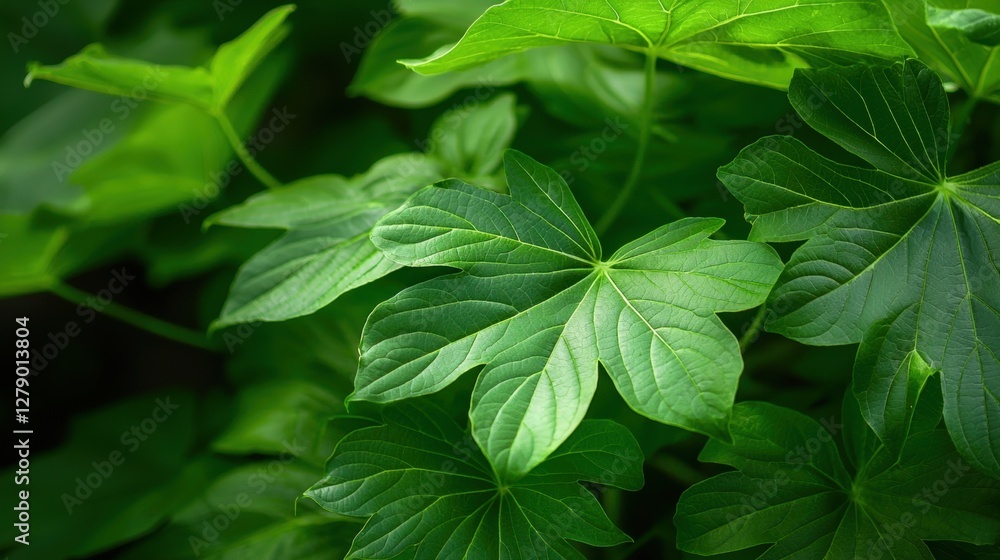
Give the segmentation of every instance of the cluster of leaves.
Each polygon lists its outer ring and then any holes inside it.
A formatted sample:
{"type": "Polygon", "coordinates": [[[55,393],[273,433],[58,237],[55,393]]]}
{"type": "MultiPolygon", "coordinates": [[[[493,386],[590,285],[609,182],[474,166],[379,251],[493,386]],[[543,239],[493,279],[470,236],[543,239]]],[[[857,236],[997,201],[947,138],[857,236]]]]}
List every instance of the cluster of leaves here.
{"type": "MultiPolygon", "coordinates": [[[[289,5],[272,10],[235,39],[189,65],[152,63],[91,45],[57,66],[30,65],[25,84],[45,80],[113,96],[159,102],[118,139],[71,171],[60,153],[51,169],[70,183],[28,190],[38,171],[13,168],[3,183],[0,296],[46,290],[73,299],[63,279],[125,255],[143,254],[153,277],[164,283],[240,263],[201,343],[228,348],[236,400],[217,393],[185,399],[170,447],[142,447],[102,499],[73,505],[97,510],[82,528],[56,512],[74,498],[57,492],[41,499],[63,525],[41,526],[51,558],[77,557],[121,546],[125,558],[327,558],[583,558],[606,546],[614,558],[640,550],[622,530],[621,491],[643,488],[643,464],[659,467],[683,484],[672,521],[643,526],[672,553],[748,558],[994,558],[1000,537],[1000,274],[1000,165],[958,151],[976,103],[1000,102],[1000,15],[992,2],[777,0],[764,3],[706,0],[479,1],[401,0],[392,6],[361,61],[348,91],[412,113],[458,98],[430,124],[427,140],[389,146],[350,176],[321,173],[283,184],[263,168],[242,140],[262,114],[286,70],[289,5]],[[823,370],[833,377],[854,366],[849,385],[838,378],[809,403],[753,387],[754,338],[761,328],[773,334],[768,368],[785,361],[780,349],[859,344],[856,355],[823,370]],[[786,101],[806,139],[759,135],[779,117],[751,117],[747,94],[786,101]],[[202,224],[204,238],[172,253],[145,230],[169,214],[202,224]],[[242,167],[267,188],[233,204],[215,179],[242,167]],[[749,233],[713,207],[715,168],[721,189],[738,199],[749,233]],[[818,423],[805,413],[842,401],[838,420],[818,423]],[[713,115],[709,92],[739,108],[730,120],[713,115]],[[706,438],[697,466],[671,456],[706,438]],[[732,316],[757,308],[755,317],[737,339],[732,316]],[[144,486],[149,463],[170,483],[144,486]],[[216,419],[196,428],[191,415],[202,408],[216,419]],[[732,145],[744,127],[756,141],[732,145]],[[601,240],[620,246],[605,259],[601,240]],[[637,191],[657,205],[639,209],[637,191]]],[[[140,414],[131,400],[89,417],[68,444],[41,459],[39,473],[104,452],[116,442],[85,437],[140,414]]]]}

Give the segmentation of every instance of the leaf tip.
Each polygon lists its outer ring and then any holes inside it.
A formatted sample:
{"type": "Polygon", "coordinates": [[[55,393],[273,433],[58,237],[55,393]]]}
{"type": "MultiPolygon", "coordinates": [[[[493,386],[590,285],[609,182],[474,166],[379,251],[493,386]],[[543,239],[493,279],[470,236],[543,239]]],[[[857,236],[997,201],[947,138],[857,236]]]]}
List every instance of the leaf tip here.
{"type": "Polygon", "coordinates": [[[26,74],[24,78],[23,83],[24,87],[26,88],[30,87],[35,77],[37,72],[42,68],[42,64],[37,61],[32,61],[27,64],[26,69],[26,74]]]}

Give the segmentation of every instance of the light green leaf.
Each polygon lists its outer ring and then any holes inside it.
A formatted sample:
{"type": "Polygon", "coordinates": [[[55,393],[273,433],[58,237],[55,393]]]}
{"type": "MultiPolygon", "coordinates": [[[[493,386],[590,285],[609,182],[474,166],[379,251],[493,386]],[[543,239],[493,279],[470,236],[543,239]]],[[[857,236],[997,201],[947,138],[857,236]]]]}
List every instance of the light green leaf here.
{"type": "Polygon", "coordinates": [[[34,62],[29,64],[24,86],[29,86],[36,78],[107,94],[166,102],[189,104],[206,111],[221,113],[239,87],[249,76],[265,56],[281,42],[287,34],[287,28],[282,25],[283,21],[295,9],[291,4],[272,10],[241,36],[220,46],[207,68],[163,65],[109,55],[101,45],[95,44],[89,46],[59,65],[47,66],[34,62]]]}
{"type": "Polygon", "coordinates": [[[995,48],[1000,42],[1000,15],[977,9],[947,10],[927,5],[927,22],[929,26],[941,29],[953,29],[961,31],[971,42],[995,48]]]}
{"type": "Polygon", "coordinates": [[[214,120],[200,110],[187,106],[150,106],[148,112],[126,137],[112,147],[84,161],[69,177],[69,182],[83,187],[85,196],[82,202],[81,218],[91,224],[102,224],[138,220],[168,211],[175,211],[185,202],[212,189],[217,194],[217,185],[213,184],[210,173],[224,167],[232,152],[214,120]]]}
{"type": "Polygon", "coordinates": [[[371,44],[365,50],[357,72],[348,90],[352,95],[364,95],[382,103],[402,107],[426,107],[442,101],[457,90],[476,86],[478,92],[491,92],[498,87],[510,84],[520,80],[522,60],[516,57],[500,60],[466,71],[433,76],[417,74],[396,62],[401,59],[413,59],[429,55],[443,45],[458,42],[466,28],[488,8],[501,0],[473,0],[462,2],[452,2],[445,0],[402,0],[395,3],[401,16],[394,19],[380,31],[371,44]]]}
{"type": "Polygon", "coordinates": [[[733,443],[710,440],[699,458],[704,461],[728,465],[737,469],[696,484],[681,495],[675,519],[679,549],[707,556],[773,543],[758,560],[797,559],[851,560],[862,558],[889,558],[903,560],[934,560],[924,541],[951,540],[983,545],[995,542],[1000,535],[1000,482],[978,473],[958,455],[944,430],[925,431],[909,436],[899,460],[885,447],[870,447],[858,457],[859,466],[851,473],[841,459],[835,439],[842,428],[846,440],[859,438],[858,430],[870,431],[858,412],[856,401],[845,400],[843,426],[833,421],[821,424],[797,412],[765,403],[747,402],[735,405],[732,423],[733,443]]]}
{"type": "Polygon", "coordinates": [[[752,308],[763,301],[782,265],[775,252],[765,245],[741,241],[715,241],[707,238],[724,224],[720,219],[687,219],[662,227],[622,248],[603,262],[599,240],[560,175],[518,152],[508,151],[504,157],[510,197],[453,180],[420,190],[401,208],[382,219],[372,232],[372,241],[392,259],[406,266],[450,266],[463,271],[408,288],[375,309],[364,330],[354,399],[387,402],[438,391],[475,366],[486,364],[474,392],[470,414],[475,437],[501,475],[514,480],[541,462],[569,436],[585,414],[596,385],[598,359],[604,363],[622,396],[634,410],[653,419],[708,434],[724,435],[742,363],[736,340],[715,314],[752,308]]]}
{"type": "Polygon", "coordinates": [[[922,60],[939,72],[949,81],[956,84],[972,96],[989,99],[995,102],[1000,101],[997,90],[1000,85],[1000,56],[996,55],[996,47],[973,40],[970,31],[977,37],[986,38],[990,20],[994,21],[999,8],[996,0],[918,0],[911,2],[883,0],[903,38],[907,41],[922,60]],[[984,26],[978,29],[974,24],[975,14],[985,14],[993,18],[983,18],[984,26]]]}
{"type": "Polygon", "coordinates": [[[265,56],[278,46],[288,34],[289,29],[283,22],[295,9],[295,5],[284,5],[268,12],[249,29],[234,40],[220,46],[208,66],[213,79],[213,107],[220,111],[226,107],[229,101],[241,85],[258,66],[265,56]]]}
{"type": "Polygon", "coordinates": [[[110,262],[132,248],[139,234],[138,228],[132,225],[105,227],[75,228],[65,220],[46,215],[25,216],[0,214],[0,296],[9,296],[42,291],[51,288],[64,277],[103,262],[110,262]]]}
{"type": "Polygon", "coordinates": [[[399,12],[409,18],[422,18],[443,25],[459,27],[463,29],[470,25],[489,8],[494,5],[500,4],[504,0],[466,0],[462,2],[454,2],[450,0],[396,0],[395,4],[399,12]]]}
{"type": "Polygon", "coordinates": [[[199,67],[172,66],[152,64],[137,60],[112,56],[100,44],[91,44],[59,65],[46,66],[36,62],[29,64],[24,86],[30,86],[35,79],[42,79],[74,87],[111,95],[153,99],[161,102],[184,103],[206,110],[212,106],[213,78],[209,72],[199,67]]]}
{"type": "Polygon", "coordinates": [[[379,218],[400,205],[416,190],[449,176],[473,177],[500,186],[503,181],[492,177],[499,165],[502,150],[508,146],[516,129],[514,96],[502,95],[488,102],[446,113],[434,126],[427,141],[422,146],[429,152],[390,156],[376,163],[368,172],[350,179],[334,175],[317,176],[298,181],[279,190],[260,194],[211,218],[208,222],[240,227],[273,228],[286,229],[288,233],[246,262],[237,275],[222,313],[212,328],[256,321],[279,321],[310,314],[327,305],[344,293],[382,277],[399,268],[398,264],[382,255],[368,239],[370,231],[379,218]]]}
{"type": "Polygon", "coordinates": [[[449,558],[569,559],[580,560],[584,558],[567,540],[598,546],[610,546],[630,541],[606,516],[592,493],[578,483],[584,481],[635,491],[642,486],[642,454],[628,430],[607,420],[587,420],[554,454],[529,474],[515,483],[500,482],[470,437],[441,410],[426,406],[401,405],[385,411],[385,425],[357,430],[341,440],[328,466],[329,474],[305,494],[334,513],[369,518],[353,543],[348,559],[410,558],[418,560],[449,558]]]}
{"type": "Polygon", "coordinates": [[[913,351],[926,363],[915,372],[941,371],[945,421],[959,451],[979,468],[1000,477],[1000,357],[1000,275],[995,264],[1000,245],[1000,163],[950,178],[945,173],[950,136],[947,98],[936,72],[912,59],[887,68],[860,67],[837,71],[801,71],[792,82],[789,95],[793,105],[808,124],[876,168],[841,165],[817,154],[797,140],[786,137],[765,138],[745,149],[735,161],[720,169],[719,177],[742,203],[753,226],[751,239],[770,241],[806,241],[792,257],[770,297],[768,329],[808,344],[829,345],[864,342],[858,363],[856,391],[866,418],[883,440],[903,437],[911,382],[913,351]],[[871,349],[880,346],[877,358],[871,349]]]}
{"type": "Polygon", "coordinates": [[[46,227],[33,224],[30,217],[15,215],[0,215],[0,271],[0,297],[43,290],[53,285],[57,280],[50,267],[53,260],[66,241],[70,229],[64,225],[46,227]]]}
{"type": "Polygon", "coordinates": [[[400,9],[410,17],[396,18],[385,27],[365,50],[356,74],[347,91],[353,95],[363,95],[382,103],[400,107],[425,107],[440,102],[456,91],[465,88],[474,88],[480,94],[492,92],[495,88],[517,82],[521,77],[524,60],[518,57],[508,57],[466,71],[430,76],[418,74],[397,63],[401,59],[412,59],[429,55],[442,45],[453,43],[461,38],[463,32],[489,5],[475,6],[483,2],[443,3],[425,6],[418,2],[411,11],[409,3],[400,5],[400,9]]]}
{"type": "Polygon", "coordinates": [[[381,277],[400,267],[382,256],[369,241],[368,233],[379,218],[402,203],[414,190],[440,179],[441,173],[437,164],[419,153],[389,157],[376,164],[368,173],[349,179],[334,175],[312,177],[295,182],[280,190],[262,193],[213,217],[211,223],[241,227],[280,228],[288,230],[287,234],[255,255],[240,268],[220,317],[212,324],[212,329],[255,321],[278,321],[310,314],[327,305],[345,292],[381,277]]]}
{"type": "Polygon", "coordinates": [[[444,177],[461,177],[469,181],[490,182],[492,187],[502,187],[502,181],[489,177],[500,168],[503,152],[511,143],[517,128],[515,96],[503,93],[482,106],[468,109],[464,105],[446,113],[435,123],[426,147],[427,154],[445,164],[444,177]]]}
{"type": "Polygon", "coordinates": [[[878,1],[838,2],[827,0],[777,0],[765,3],[745,3],[732,0],[695,1],[686,0],[665,4],[657,0],[625,1],[590,0],[569,4],[547,0],[511,0],[490,9],[470,27],[458,44],[421,60],[403,61],[418,72],[431,74],[464,69],[531,48],[575,42],[610,44],[630,50],[643,52],[722,77],[779,88],[786,87],[796,67],[846,63],[872,57],[898,58],[911,52],[895,31],[883,5],[878,1]]]}
{"type": "MultiPolygon", "coordinates": [[[[84,188],[85,196],[80,205],[79,218],[86,224],[104,224],[136,221],[167,212],[177,212],[186,223],[201,212],[190,201],[201,201],[201,207],[220,193],[236,174],[242,172],[226,138],[213,117],[201,110],[187,105],[151,105],[137,107],[129,133],[110,148],[82,161],[67,180],[84,188]]],[[[233,114],[232,125],[244,134],[251,128],[276,87],[284,70],[278,60],[271,59],[252,78],[252,86],[245,89],[229,104],[233,114]]],[[[112,120],[119,124],[130,113],[125,113],[112,120]]]]}

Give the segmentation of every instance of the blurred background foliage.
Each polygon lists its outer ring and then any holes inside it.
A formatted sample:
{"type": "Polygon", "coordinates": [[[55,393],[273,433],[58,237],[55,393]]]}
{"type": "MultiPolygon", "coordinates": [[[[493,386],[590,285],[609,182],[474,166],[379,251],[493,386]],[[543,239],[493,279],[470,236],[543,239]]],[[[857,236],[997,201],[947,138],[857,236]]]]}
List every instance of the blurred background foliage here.
{"type": "MultiPolygon", "coordinates": [[[[342,558],[358,528],[357,521],[330,515],[299,495],[319,478],[335,442],[357,421],[337,420],[352,385],[361,328],[373,305],[428,273],[402,270],[352,293],[314,314],[280,323],[253,323],[220,329],[202,348],[178,343],[78,306],[72,294],[104,291],[116,273],[134,276],[112,303],[199,333],[218,317],[239,266],[278,237],[277,230],[202,226],[205,219],[265,189],[250,173],[225,173],[235,153],[214,120],[194,108],[92,93],[38,80],[27,90],[22,83],[28,61],[56,64],[96,41],[115,54],[161,63],[195,66],[206,63],[218,45],[237,36],[276,4],[247,0],[144,2],[69,0],[40,27],[29,23],[41,4],[19,0],[0,4],[3,29],[16,34],[1,60],[0,151],[0,317],[30,316],[35,371],[32,381],[31,547],[3,551],[11,558],[342,558]],[[143,424],[168,397],[178,408],[165,421],[143,424]],[[106,463],[117,449],[125,459],[108,474],[106,463]],[[147,438],[134,441],[134,426],[147,438]]],[[[458,38],[492,0],[456,2],[425,0],[298,3],[289,36],[255,71],[226,110],[240,136],[262,128],[276,109],[295,116],[256,156],[259,163],[284,183],[322,173],[353,177],[391,154],[421,151],[433,123],[449,110],[511,92],[516,97],[518,129],[511,145],[563,173],[591,220],[611,203],[626,176],[635,150],[642,93],[642,59],[632,53],[593,46],[551,47],[511,56],[469,71],[428,77],[417,75],[394,61],[425,56],[458,38]]],[[[666,222],[688,215],[726,217],[725,237],[746,238],[742,207],[721,187],[714,173],[742,147],[766,134],[793,134],[832,153],[837,149],[802,125],[782,92],[724,80],[661,62],[657,70],[654,138],[637,193],[621,221],[603,237],[606,252],[666,222]]],[[[589,414],[622,422],[634,432],[646,455],[647,485],[637,494],[609,490],[601,496],[610,517],[640,542],[590,553],[601,558],[684,557],[673,548],[672,505],[687,486],[719,471],[695,460],[704,438],[647,421],[625,409],[605,377],[589,414]]],[[[854,348],[811,348],[765,333],[749,353],[738,400],[763,399],[817,416],[835,414],[853,362],[854,348]]],[[[996,106],[982,106],[964,138],[957,165],[967,169],[998,159],[996,106]]],[[[429,399],[467,403],[473,376],[429,399]]],[[[738,337],[748,329],[753,312],[724,317],[738,337]]],[[[4,495],[14,495],[12,465],[6,466],[4,495]]],[[[4,547],[13,542],[14,530],[9,522],[2,529],[4,547]]]]}

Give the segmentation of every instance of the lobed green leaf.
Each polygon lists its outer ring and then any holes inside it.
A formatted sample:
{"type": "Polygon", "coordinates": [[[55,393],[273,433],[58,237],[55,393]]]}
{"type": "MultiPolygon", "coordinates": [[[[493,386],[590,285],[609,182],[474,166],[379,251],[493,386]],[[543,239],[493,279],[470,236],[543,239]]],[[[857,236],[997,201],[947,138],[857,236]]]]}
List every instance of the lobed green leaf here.
{"type": "Polygon", "coordinates": [[[796,67],[841,64],[866,58],[896,58],[912,53],[894,29],[883,5],[878,1],[841,2],[828,0],[775,0],[764,3],[747,3],[731,0],[681,0],[667,4],[657,0],[629,1],[587,0],[573,3],[548,0],[510,0],[487,10],[455,45],[423,59],[402,62],[422,73],[431,74],[461,70],[531,48],[569,43],[609,44],[629,50],[641,52],[727,78],[785,89],[796,67]]]}
{"type": "Polygon", "coordinates": [[[910,60],[887,67],[858,66],[842,70],[807,70],[798,72],[788,92],[793,105],[808,124],[873,167],[838,164],[817,154],[796,139],[785,137],[764,138],[742,151],[735,161],[719,169],[719,178],[745,206],[754,239],[765,241],[806,241],[791,258],[770,297],[768,329],[807,344],[828,345],[862,343],[855,370],[855,391],[867,420],[883,441],[903,440],[913,400],[930,371],[941,371],[945,421],[960,452],[978,468],[1000,477],[1000,361],[994,349],[1000,348],[1000,276],[995,263],[1000,246],[1000,163],[954,177],[945,174],[950,140],[948,102],[939,75],[922,63],[910,60]]]}
{"type": "Polygon", "coordinates": [[[551,457],[526,476],[513,483],[500,481],[471,439],[446,413],[426,404],[422,406],[403,405],[386,409],[384,425],[355,431],[341,440],[328,465],[329,474],[305,494],[328,510],[339,514],[369,518],[354,541],[347,559],[412,558],[416,560],[447,558],[584,559],[567,539],[596,546],[613,546],[630,540],[608,520],[594,494],[578,483],[585,481],[634,491],[642,486],[642,453],[627,429],[607,420],[587,420],[551,457]]]}
{"type": "MultiPolygon", "coordinates": [[[[773,543],[758,559],[822,558],[828,560],[852,560],[860,558],[934,559],[925,541],[951,540],[978,545],[994,544],[1000,535],[1000,482],[974,471],[956,452],[944,430],[922,430],[907,437],[901,456],[880,445],[855,447],[853,453],[857,466],[852,474],[842,462],[835,439],[843,429],[845,442],[875,441],[852,398],[846,398],[842,423],[830,420],[819,423],[799,413],[766,403],[746,402],[734,407],[731,444],[713,439],[705,447],[699,459],[737,468],[692,486],[680,498],[675,519],[679,549],[704,555],[719,554],[773,543]]],[[[933,400],[920,405],[934,407],[933,400]]]]}
{"type": "Polygon", "coordinates": [[[423,189],[376,225],[371,240],[390,258],[405,266],[447,266],[463,270],[410,287],[373,310],[362,337],[361,356],[353,399],[387,402],[438,391],[476,365],[485,365],[474,391],[470,414],[475,438],[500,474],[515,480],[540,463],[568,437],[584,417],[596,386],[598,361],[603,362],[622,396],[632,409],[654,420],[724,437],[742,363],[736,339],[715,314],[759,306],[782,267],[777,255],[766,245],[741,241],[714,241],[708,237],[723,225],[722,219],[685,219],[663,227],[621,248],[608,261],[602,261],[600,242],[561,176],[518,152],[508,151],[504,159],[510,196],[451,180],[423,189]]]}

